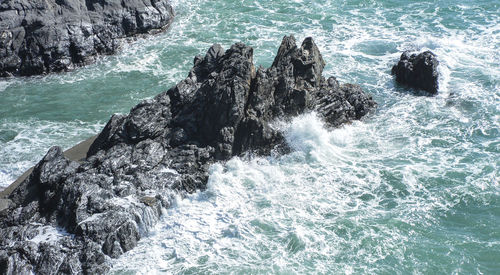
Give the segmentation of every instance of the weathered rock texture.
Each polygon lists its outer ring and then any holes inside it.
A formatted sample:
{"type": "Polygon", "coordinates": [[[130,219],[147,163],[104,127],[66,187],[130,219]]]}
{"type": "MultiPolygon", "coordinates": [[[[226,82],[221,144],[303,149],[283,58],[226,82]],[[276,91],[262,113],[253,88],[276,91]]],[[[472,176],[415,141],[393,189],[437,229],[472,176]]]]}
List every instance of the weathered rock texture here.
{"type": "Polygon", "coordinates": [[[439,64],[435,54],[429,51],[422,52],[424,53],[410,55],[408,52],[404,52],[401,56],[399,61],[392,69],[392,74],[396,76],[396,81],[402,84],[405,84],[412,87],[426,91],[431,94],[436,94],[438,91],[438,74],[437,67],[439,64]]]}
{"type": "Polygon", "coordinates": [[[284,37],[273,65],[268,69],[253,67],[253,48],[237,43],[225,52],[219,45],[212,46],[204,57],[196,57],[188,77],[169,90],[134,107],[128,115],[114,115],[89,149],[87,159],[79,163],[65,159],[60,148],[52,148],[25,181],[9,196],[13,206],[2,214],[0,228],[0,272],[9,274],[33,270],[42,275],[55,272],[80,273],[102,273],[109,269],[109,258],[115,258],[134,247],[141,236],[161,216],[161,209],[170,205],[173,194],[187,194],[206,187],[209,166],[217,161],[223,161],[251,150],[259,154],[268,154],[272,150],[286,149],[282,133],[270,125],[276,119],[284,120],[308,111],[316,111],[329,125],[334,127],[362,117],[375,107],[375,102],[356,85],[348,84],[341,85],[332,77],[327,80],[321,75],[325,63],[317,47],[311,38],[305,39],[300,48],[293,37],[284,37]],[[58,239],[45,240],[46,235],[58,229],[58,239]]]}
{"type": "Polygon", "coordinates": [[[173,18],[173,10],[167,0],[24,0],[1,0],[0,5],[0,76],[21,75],[33,75],[70,70],[77,66],[88,64],[94,61],[97,55],[115,53],[119,47],[122,38],[128,37],[139,34],[155,32],[167,29],[173,18]]]}

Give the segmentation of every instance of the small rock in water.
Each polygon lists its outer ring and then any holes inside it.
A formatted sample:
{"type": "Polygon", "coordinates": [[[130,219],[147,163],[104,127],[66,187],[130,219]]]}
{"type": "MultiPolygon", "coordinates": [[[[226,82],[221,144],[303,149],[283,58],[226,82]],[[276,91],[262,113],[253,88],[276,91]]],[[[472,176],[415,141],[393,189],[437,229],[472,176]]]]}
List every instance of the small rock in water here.
{"type": "Polygon", "coordinates": [[[435,54],[430,51],[426,51],[419,54],[409,54],[408,52],[404,52],[401,56],[399,61],[392,69],[392,74],[396,76],[396,80],[398,83],[405,84],[411,87],[424,90],[431,94],[436,94],[438,91],[438,74],[437,67],[439,63],[435,54]]]}

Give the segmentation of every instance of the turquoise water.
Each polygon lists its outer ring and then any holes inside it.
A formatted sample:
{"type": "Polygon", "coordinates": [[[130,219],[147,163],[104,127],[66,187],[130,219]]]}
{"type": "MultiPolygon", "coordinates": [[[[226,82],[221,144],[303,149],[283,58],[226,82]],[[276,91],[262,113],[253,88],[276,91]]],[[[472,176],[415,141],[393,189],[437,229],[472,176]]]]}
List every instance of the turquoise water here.
{"type": "Polygon", "coordinates": [[[141,100],[167,89],[186,76],[195,55],[204,53],[212,43],[220,43],[226,48],[235,42],[242,41],[254,47],[255,62],[266,67],[271,64],[283,35],[294,34],[298,40],[313,35],[327,63],[324,76],[336,76],[340,81],[357,83],[374,96],[379,105],[377,112],[365,120],[334,130],[326,130],[313,113],[301,116],[289,124],[280,124],[294,152],[288,155],[257,158],[238,158],[212,167],[208,190],[177,201],[139,246],[114,262],[113,274],[183,273],[294,274],[318,273],[377,274],[498,274],[500,269],[500,4],[497,0],[479,1],[304,1],[187,1],[174,1],[177,17],[168,33],[126,45],[120,55],[100,59],[99,63],[73,72],[42,77],[0,80],[0,185],[6,186],[41,158],[51,145],[60,145],[67,148],[97,133],[113,113],[125,113],[141,100]],[[394,83],[389,71],[403,50],[421,51],[428,49],[436,53],[440,61],[440,94],[434,97],[419,97],[394,83]]]}

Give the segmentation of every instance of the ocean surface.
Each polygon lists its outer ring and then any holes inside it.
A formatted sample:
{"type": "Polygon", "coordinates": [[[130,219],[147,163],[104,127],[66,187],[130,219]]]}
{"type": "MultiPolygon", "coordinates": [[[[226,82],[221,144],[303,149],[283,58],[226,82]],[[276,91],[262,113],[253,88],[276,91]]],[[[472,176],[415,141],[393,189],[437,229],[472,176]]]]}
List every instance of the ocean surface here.
{"type": "Polygon", "coordinates": [[[51,146],[59,145],[66,149],[99,132],[113,113],[127,113],[132,106],[165,90],[187,76],[195,55],[204,53],[215,42],[227,48],[239,40],[254,47],[256,65],[270,66],[283,36],[292,33],[299,40],[312,35],[327,63],[324,76],[336,76],[340,82],[358,83],[379,102],[378,110],[366,119],[329,131],[312,112],[280,126],[294,151],[288,155],[261,157],[237,158],[212,166],[208,190],[178,200],[136,248],[113,262],[112,274],[388,274],[500,274],[500,2],[496,0],[452,1],[370,1],[366,0],[334,1],[177,0],[173,2],[177,16],[169,31],[158,36],[138,40],[124,47],[120,54],[101,58],[98,63],[72,72],[39,77],[0,79],[0,186],[4,188],[40,159],[51,146]],[[389,70],[404,50],[417,51],[430,50],[438,55],[440,93],[435,97],[417,96],[410,90],[395,84],[389,70]]]}

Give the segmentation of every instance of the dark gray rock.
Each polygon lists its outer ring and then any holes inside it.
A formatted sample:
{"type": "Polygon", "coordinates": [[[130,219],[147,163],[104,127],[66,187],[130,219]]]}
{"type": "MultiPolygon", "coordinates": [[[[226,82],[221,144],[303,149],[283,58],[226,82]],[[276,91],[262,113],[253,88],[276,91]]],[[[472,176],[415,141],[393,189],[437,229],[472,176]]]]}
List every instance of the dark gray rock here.
{"type": "Polygon", "coordinates": [[[0,76],[21,75],[34,75],[71,70],[76,67],[92,63],[97,55],[115,53],[120,45],[122,38],[141,34],[158,32],[167,28],[173,20],[173,11],[168,0],[129,0],[125,1],[117,0],[3,0],[0,4],[0,76]]]}
{"type": "Polygon", "coordinates": [[[439,63],[435,54],[430,51],[426,51],[419,54],[409,54],[408,52],[404,52],[401,56],[399,61],[392,69],[392,74],[396,76],[396,81],[402,84],[405,84],[412,87],[426,91],[431,94],[436,94],[438,91],[438,74],[437,67],[439,63]]]}
{"type": "Polygon", "coordinates": [[[375,102],[356,85],[350,84],[341,85],[332,77],[327,80],[321,75],[325,63],[313,39],[307,38],[298,48],[293,37],[285,37],[271,68],[255,68],[253,64],[253,49],[241,43],[235,44],[226,52],[218,45],[211,46],[205,57],[196,57],[187,78],[169,90],[135,106],[128,115],[114,115],[89,149],[86,160],[78,163],[67,160],[59,147],[53,147],[34,169],[33,173],[8,197],[12,202],[9,210],[1,212],[0,227],[0,272],[9,274],[33,271],[40,274],[59,273],[102,273],[109,269],[109,261],[134,248],[139,240],[159,218],[162,208],[170,206],[174,195],[191,193],[206,188],[210,164],[250,151],[260,154],[268,154],[273,150],[287,150],[282,133],[271,125],[276,119],[285,120],[305,112],[316,111],[328,125],[335,127],[362,117],[375,107],[375,102]],[[43,230],[55,233],[59,237],[47,240],[43,230]]]}

